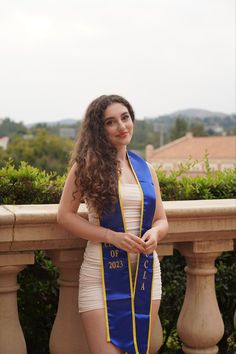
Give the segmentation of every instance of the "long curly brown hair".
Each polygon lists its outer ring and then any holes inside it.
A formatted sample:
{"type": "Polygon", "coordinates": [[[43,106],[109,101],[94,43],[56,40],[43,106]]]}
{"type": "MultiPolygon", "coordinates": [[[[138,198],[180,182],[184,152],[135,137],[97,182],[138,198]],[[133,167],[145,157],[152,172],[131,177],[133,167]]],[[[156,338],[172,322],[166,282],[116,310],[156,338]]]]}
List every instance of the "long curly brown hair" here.
{"type": "Polygon", "coordinates": [[[135,118],[133,109],[129,102],[124,98],[118,95],[102,95],[94,100],[88,107],[81,125],[77,141],[70,162],[70,166],[76,163],[75,182],[76,187],[75,194],[79,188],[82,199],[88,203],[99,216],[103,213],[110,211],[114,206],[117,201],[118,195],[118,177],[120,173],[120,167],[117,158],[117,151],[113,145],[106,138],[103,119],[106,108],[113,103],[119,103],[123,105],[127,108],[133,122],[135,118]]]}

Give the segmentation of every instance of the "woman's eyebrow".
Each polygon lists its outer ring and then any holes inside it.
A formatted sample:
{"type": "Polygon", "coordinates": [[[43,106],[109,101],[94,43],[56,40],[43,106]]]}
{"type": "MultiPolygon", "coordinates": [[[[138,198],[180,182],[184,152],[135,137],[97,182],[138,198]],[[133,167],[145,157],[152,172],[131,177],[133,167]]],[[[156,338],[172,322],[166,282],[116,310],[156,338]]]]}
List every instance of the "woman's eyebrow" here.
{"type": "Polygon", "coordinates": [[[109,117],[104,117],[104,122],[111,119],[115,119],[115,117],[111,116],[109,117]]]}
{"type": "MultiPolygon", "coordinates": [[[[115,119],[115,117],[113,116],[109,116],[111,117],[104,117],[104,121],[105,121],[109,119],[115,119]]],[[[121,117],[130,113],[127,111],[124,112],[120,114],[122,115],[120,115],[121,117]]]]}

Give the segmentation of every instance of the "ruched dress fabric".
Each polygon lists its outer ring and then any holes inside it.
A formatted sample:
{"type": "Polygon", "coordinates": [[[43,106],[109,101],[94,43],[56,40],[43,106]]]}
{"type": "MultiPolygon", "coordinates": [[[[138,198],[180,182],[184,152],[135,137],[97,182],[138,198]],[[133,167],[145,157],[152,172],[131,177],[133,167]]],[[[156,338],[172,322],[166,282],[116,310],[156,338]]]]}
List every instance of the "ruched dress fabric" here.
{"type": "MultiPolygon", "coordinates": [[[[79,284],[79,299],[78,304],[80,313],[83,312],[104,308],[104,304],[102,284],[102,275],[100,255],[100,243],[88,241],[84,254],[84,259],[80,269],[79,284]]],[[[139,187],[137,184],[120,184],[120,190],[123,210],[127,231],[139,236],[140,217],[141,211],[141,195],[139,187]]],[[[153,270],[154,272],[153,281],[152,300],[161,299],[161,295],[162,289],[160,263],[156,251],[154,253],[154,263],[153,270]]],[[[133,281],[134,281],[137,259],[137,254],[130,253],[130,257],[133,281]]],[[[89,211],[89,222],[98,225],[99,223],[95,214],[89,211]]]]}

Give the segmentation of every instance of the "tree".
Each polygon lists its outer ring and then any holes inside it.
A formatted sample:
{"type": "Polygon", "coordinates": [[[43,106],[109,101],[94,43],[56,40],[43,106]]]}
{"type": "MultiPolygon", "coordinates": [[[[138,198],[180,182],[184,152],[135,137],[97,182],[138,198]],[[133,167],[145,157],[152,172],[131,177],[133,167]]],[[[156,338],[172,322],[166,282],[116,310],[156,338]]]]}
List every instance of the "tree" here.
{"type": "Polygon", "coordinates": [[[27,133],[27,129],[22,122],[18,123],[17,123],[13,121],[9,118],[5,118],[0,124],[0,137],[7,136],[11,136],[15,134],[25,134],[27,133]]]}
{"type": "Polygon", "coordinates": [[[187,121],[183,118],[181,117],[177,117],[175,123],[176,124],[172,127],[170,132],[171,140],[175,140],[179,138],[184,136],[188,130],[188,125],[187,121]]]}
{"type": "Polygon", "coordinates": [[[198,136],[196,137],[203,136],[207,136],[207,134],[205,130],[204,125],[202,123],[198,123],[194,124],[195,123],[191,124],[190,129],[189,129],[193,134],[193,136],[198,136]]]}
{"type": "Polygon", "coordinates": [[[27,139],[20,136],[16,136],[11,139],[8,148],[6,152],[8,154],[4,156],[5,160],[10,157],[13,159],[14,163],[18,166],[21,161],[25,161],[35,167],[48,171],[55,171],[60,174],[62,174],[66,172],[71,152],[73,148],[74,142],[49,133],[43,129],[37,129],[36,134],[27,139]]]}

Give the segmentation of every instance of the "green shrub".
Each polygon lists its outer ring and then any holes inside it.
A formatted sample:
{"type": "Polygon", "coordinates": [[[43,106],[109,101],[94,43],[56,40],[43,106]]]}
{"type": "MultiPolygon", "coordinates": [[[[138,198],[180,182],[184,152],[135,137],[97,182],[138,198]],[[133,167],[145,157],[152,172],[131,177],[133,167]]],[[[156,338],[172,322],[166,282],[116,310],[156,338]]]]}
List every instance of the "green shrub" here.
{"type": "Polygon", "coordinates": [[[216,264],[217,269],[216,278],[216,292],[219,306],[223,319],[225,327],[224,335],[219,344],[220,353],[236,354],[236,331],[234,328],[233,317],[234,319],[234,313],[236,309],[236,255],[234,251],[231,252],[225,252],[217,259],[216,264]]]}
{"type": "Polygon", "coordinates": [[[58,203],[59,201],[65,178],[57,175],[56,173],[47,173],[29,165],[25,162],[21,162],[20,166],[17,168],[13,165],[11,159],[0,170],[0,204],[49,204],[58,203]]]}
{"type": "MultiPolygon", "coordinates": [[[[37,204],[58,203],[60,198],[61,193],[66,176],[60,176],[53,172],[48,172],[42,171],[35,167],[31,166],[25,162],[22,162],[17,169],[14,165],[11,159],[0,170],[0,204],[37,204]]],[[[212,172],[209,170],[202,176],[190,177],[186,174],[193,163],[184,166],[182,165],[178,171],[173,171],[167,174],[162,170],[158,169],[157,174],[159,181],[163,200],[187,200],[210,199],[219,199],[236,198],[236,168],[223,171],[212,172]]]]}
{"type": "Polygon", "coordinates": [[[19,316],[23,331],[24,332],[27,345],[27,354],[49,354],[49,338],[54,320],[57,312],[58,296],[59,293],[57,280],[58,278],[58,272],[56,268],[48,258],[43,251],[36,251],[35,260],[35,264],[27,267],[19,274],[18,279],[20,286],[18,293],[18,300],[19,316]]]}
{"type": "Polygon", "coordinates": [[[167,353],[176,354],[181,352],[181,342],[178,336],[176,329],[176,325],[180,311],[182,307],[185,292],[186,284],[186,275],[184,271],[185,264],[185,260],[183,256],[175,249],[173,256],[164,257],[164,258],[161,262],[162,284],[162,291],[163,291],[161,304],[159,312],[160,319],[162,324],[163,332],[163,344],[159,351],[159,354],[167,353]]]}
{"type": "Polygon", "coordinates": [[[236,168],[228,169],[221,171],[212,171],[210,170],[207,158],[205,158],[205,174],[198,176],[190,177],[188,173],[190,169],[196,162],[191,162],[191,160],[185,165],[180,165],[180,170],[172,171],[168,174],[160,168],[157,170],[157,174],[160,186],[163,201],[164,200],[189,200],[212,199],[231,199],[236,197],[236,168]]]}
{"type": "MultiPolygon", "coordinates": [[[[49,337],[56,312],[58,299],[57,270],[42,251],[36,251],[36,264],[28,267],[19,274],[19,282],[21,286],[18,294],[19,308],[19,313],[27,344],[29,354],[48,354],[48,345],[49,337]]],[[[47,173],[29,165],[23,161],[17,169],[10,160],[0,170],[0,204],[35,204],[58,203],[59,201],[65,178],[54,173],[47,173]]],[[[157,172],[163,200],[214,199],[236,198],[236,169],[215,172],[211,172],[206,159],[206,172],[203,176],[191,177],[186,176],[191,164],[181,166],[179,170],[166,174],[160,169],[157,172]]],[[[177,354],[181,353],[181,345],[176,329],[176,323],[184,298],[186,279],[184,270],[185,260],[178,252],[174,250],[174,256],[164,258],[161,263],[162,272],[163,296],[160,311],[160,316],[163,327],[164,337],[164,343],[159,353],[177,354]]],[[[216,291],[219,305],[225,324],[225,333],[219,344],[220,353],[234,354],[236,350],[236,332],[233,327],[233,319],[236,303],[236,261],[234,252],[227,252],[218,258],[216,264],[218,271],[216,278],[216,291]]]]}

